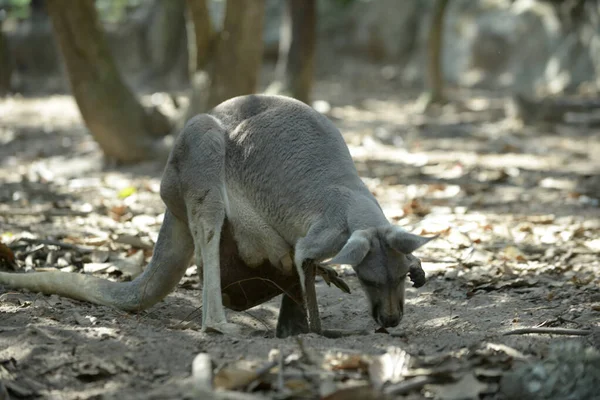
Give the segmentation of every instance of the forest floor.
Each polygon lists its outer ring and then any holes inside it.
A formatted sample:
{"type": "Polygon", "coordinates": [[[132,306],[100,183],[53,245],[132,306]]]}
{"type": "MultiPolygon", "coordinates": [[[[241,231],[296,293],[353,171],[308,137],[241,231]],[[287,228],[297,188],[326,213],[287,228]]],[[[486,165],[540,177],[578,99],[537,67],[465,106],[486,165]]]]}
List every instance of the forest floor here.
{"type": "MultiPolygon", "coordinates": [[[[391,221],[419,234],[441,234],[440,238],[418,251],[429,282],[418,290],[407,285],[406,313],[399,327],[377,334],[365,298],[351,269],[339,269],[353,292],[347,295],[319,280],[318,295],[324,328],[366,329],[366,334],[334,339],[309,334],[287,339],[273,338],[280,298],[242,313],[230,313],[231,319],[244,326],[244,339],[200,332],[201,297],[193,266],[173,294],[146,312],[134,314],[63,298],[0,288],[0,380],[13,398],[84,399],[140,399],[191,398],[194,390],[191,364],[198,353],[208,353],[217,369],[216,387],[242,388],[237,393],[221,392],[221,398],[300,398],[355,399],[383,398],[374,389],[387,379],[386,393],[401,398],[475,399],[511,397],[503,379],[529,361],[548,358],[554,344],[579,343],[600,349],[600,130],[565,123],[544,128],[524,127],[505,115],[506,97],[489,92],[451,91],[453,102],[427,115],[415,111],[418,92],[403,89],[397,81],[386,79],[377,66],[343,67],[335,76],[317,81],[314,96],[344,135],[362,178],[375,194],[391,221]],[[511,330],[534,327],[551,328],[549,333],[504,335],[511,330]],[[270,357],[281,364],[257,379],[248,376],[268,363],[270,357]],[[557,334],[556,328],[574,329],[583,336],[557,334]]],[[[104,168],[100,151],[83,126],[72,97],[57,95],[34,98],[13,97],[0,102],[0,241],[15,253],[19,269],[82,271],[117,280],[137,275],[149,260],[165,208],[159,196],[161,166],[152,163],[126,168],[104,168]]],[[[0,249],[6,261],[10,251],[0,249]]]]}

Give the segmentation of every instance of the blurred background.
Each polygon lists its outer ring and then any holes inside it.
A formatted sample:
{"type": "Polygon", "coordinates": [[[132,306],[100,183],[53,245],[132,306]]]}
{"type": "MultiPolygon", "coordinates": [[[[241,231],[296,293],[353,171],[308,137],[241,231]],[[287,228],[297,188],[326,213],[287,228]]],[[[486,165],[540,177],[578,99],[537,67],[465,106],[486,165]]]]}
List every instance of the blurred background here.
{"type": "Polygon", "coordinates": [[[417,111],[469,95],[457,95],[457,89],[485,89],[497,95],[510,96],[519,118],[526,120],[560,120],[568,113],[595,108],[593,99],[598,89],[597,71],[600,66],[599,6],[596,0],[457,0],[453,1],[333,0],[242,0],[88,0],[75,3],[58,0],[0,0],[0,94],[9,98],[73,93],[87,127],[106,154],[120,162],[135,162],[157,156],[135,139],[137,151],[124,153],[117,148],[132,145],[125,137],[160,137],[180,128],[183,120],[232,96],[265,91],[293,96],[326,112],[340,103],[353,103],[343,88],[372,88],[379,83],[398,92],[397,98],[417,100],[417,111]],[[563,95],[576,95],[577,99],[555,100],[563,95]],[[555,102],[539,101],[550,96],[555,102]],[[121,110],[113,109],[116,102],[121,110]]]}
{"type": "MultiPolygon", "coordinates": [[[[560,121],[569,113],[594,110],[600,63],[599,4],[594,0],[454,0],[431,0],[399,2],[391,0],[231,0],[87,0],[75,3],[62,0],[0,0],[0,94],[10,99],[73,93],[85,124],[107,157],[125,163],[157,158],[156,144],[142,138],[158,138],[178,130],[186,119],[236,95],[266,91],[293,96],[327,113],[334,106],[354,102],[355,89],[372,89],[379,85],[397,92],[397,99],[415,100],[416,111],[424,111],[453,99],[463,101],[471,95],[457,93],[462,89],[484,89],[495,95],[510,96],[513,115],[527,122],[543,120],[560,121]]],[[[480,103],[473,107],[486,108],[488,103],[480,103]]]]}

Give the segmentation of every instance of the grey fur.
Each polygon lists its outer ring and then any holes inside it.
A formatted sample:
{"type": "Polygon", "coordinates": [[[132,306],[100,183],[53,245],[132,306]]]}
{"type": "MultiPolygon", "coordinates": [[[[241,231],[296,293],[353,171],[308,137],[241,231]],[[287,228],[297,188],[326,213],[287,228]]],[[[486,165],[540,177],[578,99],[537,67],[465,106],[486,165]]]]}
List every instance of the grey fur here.
{"type": "Polygon", "coordinates": [[[203,328],[234,334],[238,329],[227,322],[221,297],[218,238],[225,218],[230,221],[241,258],[249,265],[257,265],[266,260],[286,271],[294,267],[303,282],[303,268],[307,263],[318,262],[334,257],[329,263],[352,264],[371,302],[373,318],[383,326],[396,326],[402,317],[404,300],[404,280],[415,262],[410,253],[430,240],[407,232],[390,224],[378,203],[359,177],[347,147],[340,133],[328,119],[301,102],[281,96],[250,95],[235,98],[222,103],[209,113],[196,116],[188,122],[176,140],[161,181],[161,197],[168,208],[151,263],[142,275],[132,282],[118,284],[79,275],[72,280],[62,273],[18,274],[0,273],[0,283],[50,293],[56,293],[126,309],[145,309],[163,298],[179,281],[195,247],[196,264],[203,269],[203,328]],[[76,290],[75,285],[83,286],[86,290],[76,290]]]}

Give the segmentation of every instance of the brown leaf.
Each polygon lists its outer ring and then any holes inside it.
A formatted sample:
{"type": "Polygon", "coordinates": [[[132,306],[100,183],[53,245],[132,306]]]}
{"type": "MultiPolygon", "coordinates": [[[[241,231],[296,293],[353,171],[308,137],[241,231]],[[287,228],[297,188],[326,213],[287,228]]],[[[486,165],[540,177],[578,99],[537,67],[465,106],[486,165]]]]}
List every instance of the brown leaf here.
{"type": "Polygon", "coordinates": [[[0,262],[2,262],[6,264],[15,270],[19,268],[15,260],[15,256],[12,250],[7,246],[1,242],[0,243],[0,262]]]}
{"type": "Polygon", "coordinates": [[[367,371],[369,366],[369,361],[363,355],[357,354],[350,354],[336,353],[334,354],[329,354],[325,357],[324,362],[326,368],[330,370],[356,370],[367,371]]]}
{"type": "Polygon", "coordinates": [[[116,205],[118,206],[113,206],[109,211],[109,216],[114,220],[119,222],[123,222],[131,219],[132,215],[129,209],[126,205],[116,205]]]}
{"type": "Polygon", "coordinates": [[[407,203],[403,206],[403,210],[406,215],[414,215],[422,217],[430,213],[430,209],[425,205],[420,202],[416,199],[413,199],[407,203]]]}
{"type": "Polygon", "coordinates": [[[397,347],[390,347],[386,353],[374,359],[369,368],[369,376],[372,383],[375,388],[381,390],[384,384],[388,383],[396,383],[402,380],[408,371],[409,365],[411,361],[411,356],[403,350],[397,347]]]}
{"type": "Polygon", "coordinates": [[[429,235],[436,236],[434,235],[447,236],[451,231],[451,227],[449,226],[445,229],[432,231],[424,228],[418,233],[421,235],[429,235]]]}
{"type": "Polygon", "coordinates": [[[299,379],[290,379],[285,382],[285,387],[291,390],[296,393],[301,392],[307,391],[311,389],[311,384],[305,380],[299,379]]]}
{"type": "Polygon", "coordinates": [[[213,387],[228,390],[234,390],[243,388],[253,382],[257,377],[256,372],[234,366],[229,366],[221,369],[215,376],[213,380],[213,387]]]}

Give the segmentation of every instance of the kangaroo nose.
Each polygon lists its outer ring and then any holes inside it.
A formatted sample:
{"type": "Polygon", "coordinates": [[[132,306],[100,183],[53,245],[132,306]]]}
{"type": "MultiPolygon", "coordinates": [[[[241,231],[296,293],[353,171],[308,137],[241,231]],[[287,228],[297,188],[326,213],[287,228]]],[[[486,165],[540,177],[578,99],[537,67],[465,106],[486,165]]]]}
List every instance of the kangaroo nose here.
{"type": "Polygon", "coordinates": [[[398,315],[381,315],[379,319],[379,321],[383,327],[395,327],[399,324],[402,317],[401,313],[398,315]]]}

